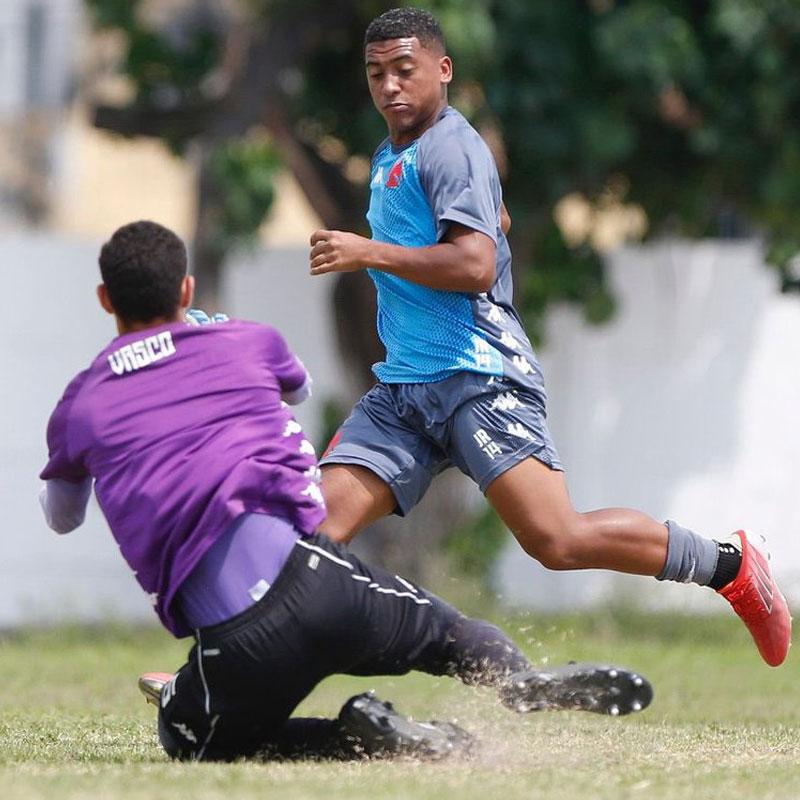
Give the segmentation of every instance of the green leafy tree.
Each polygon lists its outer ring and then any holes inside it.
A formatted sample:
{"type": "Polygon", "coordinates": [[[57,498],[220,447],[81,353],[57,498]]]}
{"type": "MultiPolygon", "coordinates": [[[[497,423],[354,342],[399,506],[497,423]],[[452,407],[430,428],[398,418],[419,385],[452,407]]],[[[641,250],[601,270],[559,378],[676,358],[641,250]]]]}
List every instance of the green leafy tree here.
{"type": "Polygon", "coordinates": [[[536,266],[525,286],[525,306],[535,331],[549,302],[564,299],[583,302],[589,319],[602,321],[613,308],[597,255],[587,243],[569,248],[548,211],[567,193],[580,192],[596,205],[614,191],[646,212],[651,236],[670,231],[694,237],[764,234],[769,244],[768,259],[781,271],[784,289],[796,288],[788,266],[800,249],[800,227],[791,199],[800,197],[800,85],[792,68],[800,55],[800,7],[791,0],[649,0],[537,3],[509,1],[493,3],[492,17],[496,27],[495,56],[485,83],[488,103],[499,118],[510,164],[505,187],[517,229],[524,228],[517,254],[536,266]]]}

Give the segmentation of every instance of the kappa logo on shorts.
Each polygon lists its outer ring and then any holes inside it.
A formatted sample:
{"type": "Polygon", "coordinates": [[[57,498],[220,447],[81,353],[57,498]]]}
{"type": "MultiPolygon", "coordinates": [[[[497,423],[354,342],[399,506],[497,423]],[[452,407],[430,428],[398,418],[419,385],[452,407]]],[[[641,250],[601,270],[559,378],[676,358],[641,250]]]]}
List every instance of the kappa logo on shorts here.
{"type": "Polygon", "coordinates": [[[505,322],[505,317],[504,313],[500,307],[494,304],[493,303],[488,313],[488,320],[492,322],[497,324],[501,324],[505,322]]]}
{"type": "Polygon", "coordinates": [[[515,355],[512,359],[513,365],[525,375],[533,372],[533,368],[528,360],[523,356],[515,355]]]}
{"type": "Polygon", "coordinates": [[[532,440],[533,437],[530,431],[524,427],[521,423],[517,422],[518,423],[509,423],[507,427],[507,431],[510,435],[527,440],[532,440]]]}
{"type": "Polygon", "coordinates": [[[499,395],[492,403],[489,410],[510,411],[519,408],[524,404],[511,392],[506,392],[499,395]]]}

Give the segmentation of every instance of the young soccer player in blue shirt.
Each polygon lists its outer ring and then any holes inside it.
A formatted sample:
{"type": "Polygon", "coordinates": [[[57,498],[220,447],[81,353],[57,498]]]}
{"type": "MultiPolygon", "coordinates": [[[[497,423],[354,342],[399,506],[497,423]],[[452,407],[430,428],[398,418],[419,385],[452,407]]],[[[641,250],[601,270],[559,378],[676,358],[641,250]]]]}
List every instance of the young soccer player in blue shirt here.
{"type": "Polygon", "coordinates": [[[368,217],[372,239],[341,231],[318,230],[311,236],[310,271],[313,276],[366,269],[377,288],[379,335],[386,348],[386,359],[373,367],[379,383],[359,401],[322,458],[322,486],[329,510],[326,532],[337,541],[348,541],[363,528],[387,513],[405,514],[420,500],[434,476],[452,464],[471,476],[527,553],[553,570],[600,568],[710,586],[725,597],[748,627],[764,660],[775,667],[784,661],[790,644],[791,618],[762,547],[751,534],[739,530],[723,542],[705,538],[671,520],[663,524],[641,512],[619,507],[579,513],[572,506],[561,464],[546,425],[546,398],[542,371],[512,303],[511,256],[506,236],[508,222],[495,163],[480,136],[446,100],[453,69],[438,22],[426,10],[403,8],[388,11],[370,23],[365,36],[366,74],[373,102],[387,124],[389,136],[374,152],[368,217]]]}

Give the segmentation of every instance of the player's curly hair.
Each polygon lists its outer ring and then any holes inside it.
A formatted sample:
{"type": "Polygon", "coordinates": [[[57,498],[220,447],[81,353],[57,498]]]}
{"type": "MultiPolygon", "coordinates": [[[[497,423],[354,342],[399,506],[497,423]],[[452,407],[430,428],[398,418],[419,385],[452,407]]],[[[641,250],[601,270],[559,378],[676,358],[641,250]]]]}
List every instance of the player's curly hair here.
{"type": "Polygon", "coordinates": [[[440,25],[436,18],[428,11],[418,8],[401,7],[392,9],[375,18],[368,26],[365,33],[364,46],[373,42],[400,38],[417,37],[421,45],[429,48],[434,47],[446,52],[446,45],[444,35],[440,25]]]}
{"type": "Polygon", "coordinates": [[[127,322],[148,322],[155,319],[172,317],[178,309],[182,282],[187,273],[187,255],[185,246],[179,237],[169,229],[152,221],[137,221],[119,228],[103,246],[99,258],[100,271],[112,305],[117,315],[127,322]]]}

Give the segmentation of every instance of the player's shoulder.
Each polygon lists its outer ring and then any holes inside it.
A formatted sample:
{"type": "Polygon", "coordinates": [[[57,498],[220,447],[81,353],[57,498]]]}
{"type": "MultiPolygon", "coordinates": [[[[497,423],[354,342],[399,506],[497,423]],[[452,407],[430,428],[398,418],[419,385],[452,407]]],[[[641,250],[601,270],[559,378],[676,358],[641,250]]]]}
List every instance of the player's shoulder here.
{"type": "Polygon", "coordinates": [[[288,346],[282,332],[276,327],[268,323],[243,320],[231,320],[231,321],[207,327],[217,328],[221,331],[227,330],[232,337],[239,343],[249,342],[259,351],[277,354],[282,353],[288,346]]]}
{"type": "Polygon", "coordinates": [[[456,109],[448,105],[442,112],[438,119],[419,139],[419,148],[425,150],[440,146],[449,151],[453,150],[455,145],[475,147],[488,152],[488,147],[478,132],[466,118],[456,109]]]}
{"type": "Polygon", "coordinates": [[[467,165],[484,164],[487,168],[494,164],[490,150],[478,132],[462,114],[449,105],[442,113],[437,122],[424,133],[418,141],[417,161],[419,169],[423,172],[440,167],[450,171],[467,168],[467,165]]]}
{"type": "Polygon", "coordinates": [[[244,334],[250,334],[257,336],[272,338],[278,337],[283,338],[281,333],[278,328],[268,323],[245,320],[234,320],[234,329],[240,331],[244,334]]]}
{"type": "Polygon", "coordinates": [[[187,325],[178,329],[175,334],[178,339],[189,338],[196,335],[203,336],[233,338],[239,337],[243,338],[269,335],[277,331],[273,326],[260,322],[236,318],[231,318],[223,321],[197,325],[187,325]]]}
{"type": "Polygon", "coordinates": [[[89,367],[81,371],[70,380],[63,392],[51,415],[50,427],[54,429],[58,427],[57,420],[60,420],[63,424],[72,414],[72,409],[76,400],[80,395],[87,383],[87,380],[91,374],[93,364],[89,367]]]}
{"type": "Polygon", "coordinates": [[[70,380],[65,389],[62,398],[62,402],[72,400],[79,394],[86,384],[92,369],[92,364],[88,367],[81,371],[70,380]]]}

